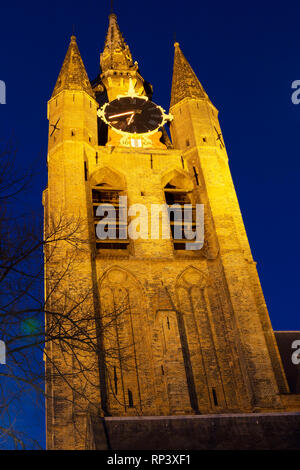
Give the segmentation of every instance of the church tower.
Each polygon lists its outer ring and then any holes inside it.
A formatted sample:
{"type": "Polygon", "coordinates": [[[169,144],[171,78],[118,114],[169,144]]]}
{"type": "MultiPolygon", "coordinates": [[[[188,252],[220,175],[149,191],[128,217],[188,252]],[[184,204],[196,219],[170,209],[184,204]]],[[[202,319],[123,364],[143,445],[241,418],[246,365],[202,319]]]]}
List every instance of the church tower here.
{"type": "Polygon", "coordinates": [[[102,417],[198,415],[203,414],[268,412],[285,410],[280,396],[289,391],[256,269],[251,253],[228,163],[228,157],[216,109],[176,42],[170,108],[168,112],[152,102],[152,87],[143,77],[120,31],[115,14],[111,14],[104,48],[100,56],[101,72],[94,81],[89,80],[73,35],[53,93],[48,103],[49,134],[48,153],[48,186],[43,195],[45,214],[45,236],[49,243],[45,250],[46,294],[46,346],[47,444],[49,449],[84,449],[88,417],[91,410],[102,417]],[[204,241],[197,244],[181,229],[182,236],[178,238],[178,227],[184,230],[186,222],[173,216],[185,203],[191,210],[194,229],[197,206],[204,207],[204,241]],[[163,233],[164,208],[175,205],[177,209],[169,215],[168,233],[163,233]],[[98,238],[104,226],[114,236],[98,238]],[[154,223],[155,213],[161,207],[160,223],[154,223]],[[170,138],[165,125],[170,125],[170,138]],[[99,207],[109,210],[104,214],[99,207]]]}

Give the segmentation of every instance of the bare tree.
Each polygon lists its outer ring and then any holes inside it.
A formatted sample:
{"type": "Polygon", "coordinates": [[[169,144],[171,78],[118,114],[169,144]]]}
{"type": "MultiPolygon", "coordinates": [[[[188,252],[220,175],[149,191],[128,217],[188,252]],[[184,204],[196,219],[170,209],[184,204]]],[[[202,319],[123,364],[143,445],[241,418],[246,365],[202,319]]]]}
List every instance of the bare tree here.
{"type": "Polygon", "coordinates": [[[18,416],[21,402],[24,396],[31,396],[33,407],[39,404],[42,408],[45,397],[44,380],[45,374],[41,357],[43,353],[47,364],[47,381],[55,383],[58,379],[72,392],[69,396],[76,397],[76,406],[86,407],[101,401],[104,414],[108,413],[105,403],[107,398],[107,391],[103,386],[104,382],[114,394],[114,379],[109,372],[117,359],[125,369],[130,362],[130,345],[119,349],[109,339],[122,324],[127,310],[127,298],[109,311],[101,311],[98,303],[95,307],[95,294],[93,286],[87,284],[78,289],[78,276],[73,275],[80,267],[80,260],[87,255],[90,248],[89,238],[86,234],[87,221],[77,218],[68,218],[62,213],[53,220],[49,219],[43,231],[41,214],[29,214],[16,209],[33,175],[17,174],[12,160],[13,148],[6,148],[0,155],[0,339],[6,342],[7,354],[6,364],[0,366],[0,448],[38,448],[41,444],[33,439],[31,435],[20,430],[18,416]],[[106,347],[104,356],[104,336],[112,347],[106,347]],[[43,289],[47,283],[46,297],[43,289]]]}

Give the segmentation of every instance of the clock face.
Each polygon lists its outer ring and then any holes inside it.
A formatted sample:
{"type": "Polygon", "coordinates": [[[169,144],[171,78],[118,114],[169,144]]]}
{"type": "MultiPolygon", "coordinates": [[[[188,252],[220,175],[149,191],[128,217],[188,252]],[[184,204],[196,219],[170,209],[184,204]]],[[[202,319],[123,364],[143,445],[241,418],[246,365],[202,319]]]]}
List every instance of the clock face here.
{"type": "Polygon", "coordinates": [[[153,131],[161,126],[163,119],[163,115],[161,109],[151,101],[136,97],[122,97],[111,102],[106,106],[104,114],[106,120],[110,126],[125,133],[141,134],[153,131]]]}

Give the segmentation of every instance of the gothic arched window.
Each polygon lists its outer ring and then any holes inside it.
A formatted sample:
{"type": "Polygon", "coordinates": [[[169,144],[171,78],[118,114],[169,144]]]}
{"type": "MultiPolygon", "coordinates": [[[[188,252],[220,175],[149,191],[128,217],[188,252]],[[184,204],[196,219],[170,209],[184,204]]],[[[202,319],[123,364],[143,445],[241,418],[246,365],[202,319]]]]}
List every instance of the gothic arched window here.
{"type": "Polygon", "coordinates": [[[184,208],[191,211],[191,218],[192,224],[191,228],[195,230],[196,216],[192,183],[186,175],[175,170],[169,177],[166,184],[164,186],[165,201],[169,208],[170,226],[175,250],[184,250],[187,242],[189,241],[186,237],[186,230],[188,226],[188,222],[185,218],[184,208]]]}
{"type": "Polygon", "coordinates": [[[147,324],[147,314],[145,302],[145,295],[139,283],[131,273],[116,266],[108,270],[103,276],[99,284],[103,345],[104,345],[109,407],[112,415],[139,414],[147,409],[149,414],[155,412],[155,401],[153,387],[153,379],[151,375],[151,357],[149,340],[150,336],[147,324]]]}
{"type": "Polygon", "coordinates": [[[117,252],[123,252],[128,249],[129,243],[127,232],[127,222],[126,195],[125,186],[123,178],[112,170],[107,168],[103,168],[91,178],[92,197],[93,213],[95,230],[96,244],[97,251],[101,253],[102,251],[107,252],[107,250],[117,250],[117,252]]]}

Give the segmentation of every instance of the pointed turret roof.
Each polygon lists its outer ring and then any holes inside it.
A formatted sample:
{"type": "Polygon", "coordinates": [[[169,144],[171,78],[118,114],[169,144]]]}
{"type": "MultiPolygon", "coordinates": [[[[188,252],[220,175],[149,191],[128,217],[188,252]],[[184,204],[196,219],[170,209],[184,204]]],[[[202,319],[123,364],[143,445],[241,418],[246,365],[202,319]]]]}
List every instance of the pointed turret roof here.
{"type": "Polygon", "coordinates": [[[112,12],[109,16],[109,25],[104,47],[103,53],[100,54],[100,61],[102,72],[113,69],[124,70],[128,70],[134,66],[132,56],[129,48],[125,41],[123,36],[120,30],[117,20],[117,16],[112,12]]]}
{"type": "Polygon", "coordinates": [[[72,35],[69,47],[66,54],[64,61],[55,86],[52,94],[52,98],[56,95],[63,90],[82,90],[86,92],[94,98],[94,94],[85,68],[77,45],[76,38],[74,35],[72,35]]]}
{"type": "Polygon", "coordinates": [[[171,99],[170,108],[176,104],[181,101],[185,98],[209,98],[193,70],[189,63],[185,57],[181,50],[178,42],[175,42],[174,46],[175,48],[174,58],[173,75],[172,82],[171,99]]]}

